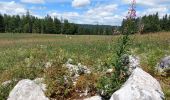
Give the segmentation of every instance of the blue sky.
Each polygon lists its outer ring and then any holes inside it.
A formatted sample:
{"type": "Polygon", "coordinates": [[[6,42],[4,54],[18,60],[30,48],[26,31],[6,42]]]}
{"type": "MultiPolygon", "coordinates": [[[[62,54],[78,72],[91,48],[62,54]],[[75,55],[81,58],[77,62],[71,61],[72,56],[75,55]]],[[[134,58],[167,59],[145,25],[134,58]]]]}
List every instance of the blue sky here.
{"type": "MultiPolygon", "coordinates": [[[[23,13],[24,15],[27,10],[29,10],[31,14],[40,18],[42,18],[48,14],[52,16],[52,17],[65,18],[69,20],[71,22],[82,24],[93,24],[114,25],[120,25],[122,20],[126,16],[129,6],[129,4],[131,0],[0,0],[0,13],[4,14],[4,13],[12,15],[18,14],[22,15],[23,13]]],[[[140,16],[151,14],[158,12],[161,18],[164,14],[170,14],[170,0],[136,0],[137,2],[136,6],[137,14],[138,18],[140,16]]]]}

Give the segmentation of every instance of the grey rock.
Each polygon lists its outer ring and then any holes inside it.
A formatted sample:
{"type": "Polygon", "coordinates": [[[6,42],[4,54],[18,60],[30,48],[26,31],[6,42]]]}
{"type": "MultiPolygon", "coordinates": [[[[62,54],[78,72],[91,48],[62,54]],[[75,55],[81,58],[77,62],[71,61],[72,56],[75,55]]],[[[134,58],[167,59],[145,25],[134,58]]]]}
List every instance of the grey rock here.
{"type": "Polygon", "coordinates": [[[90,69],[89,69],[85,66],[80,64],[80,63],[77,65],[75,65],[67,63],[63,66],[67,68],[68,68],[70,75],[72,79],[74,85],[76,85],[78,77],[83,74],[90,74],[91,73],[90,69]]]}
{"type": "Polygon", "coordinates": [[[71,76],[78,76],[84,74],[90,74],[91,73],[90,69],[89,69],[85,66],[80,63],[78,65],[74,65],[69,63],[71,61],[67,61],[65,65],[63,65],[67,68],[68,68],[69,71],[71,76]]]}
{"type": "Polygon", "coordinates": [[[37,78],[33,80],[36,84],[40,86],[43,91],[44,91],[48,90],[46,88],[46,84],[44,84],[44,78],[37,78]]]}
{"type": "Polygon", "coordinates": [[[160,73],[164,73],[164,72],[168,74],[170,74],[170,56],[169,56],[162,58],[159,63],[158,63],[156,67],[156,71],[160,73]]]}
{"type": "Polygon", "coordinates": [[[103,99],[99,96],[94,96],[89,98],[83,99],[86,100],[101,100],[103,99]]]}
{"type": "Polygon", "coordinates": [[[18,83],[10,93],[8,99],[6,100],[49,100],[45,95],[43,91],[40,86],[39,86],[33,81],[26,79],[19,81],[18,83]]]}
{"type": "Polygon", "coordinates": [[[128,65],[129,68],[128,69],[129,73],[132,73],[134,69],[137,69],[135,68],[140,67],[140,61],[139,57],[131,55],[129,57],[129,67],[128,65]]]}
{"type": "Polygon", "coordinates": [[[161,87],[158,81],[150,75],[141,69],[142,68],[136,67],[138,68],[134,69],[130,77],[129,78],[121,88],[114,93],[113,94],[110,99],[111,100],[162,100],[164,99],[164,95],[162,91],[161,87]]]}

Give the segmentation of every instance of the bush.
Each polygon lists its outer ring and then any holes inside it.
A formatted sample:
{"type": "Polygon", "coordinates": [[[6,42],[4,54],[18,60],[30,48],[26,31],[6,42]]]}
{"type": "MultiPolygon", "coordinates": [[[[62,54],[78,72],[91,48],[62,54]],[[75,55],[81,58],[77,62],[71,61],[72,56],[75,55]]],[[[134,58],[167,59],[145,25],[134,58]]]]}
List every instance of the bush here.
{"type": "Polygon", "coordinates": [[[97,90],[96,89],[96,85],[98,78],[99,80],[99,75],[91,73],[92,74],[87,74],[81,75],[78,79],[76,83],[77,83],[75,87],[75,90],[82,91],[80,92],[85,92],[86,88],[87,89],[89,93],[93,95],[94,94],[95,94],[97,90]]]}
{"type": "Polygon", "coordinates": [[[56,63],[51,67],[45,70],[45,83],[47,84],[47,88],[46,95],[50,98],[56,99],[59,100],[63,100],[67,98],[71,93],[71,92],[73,89],[72,79],[71,81],[69,74],[66,68],[62,67],[62,64],[58,62],[59,63],[56,63]]]}
{"type": "Polygon", "coordinates": [[[7,100],[8,97],[10,92],[14,87],[17,83],[17,81],[13,81],[5,85],[1,85],[0,88],[0,100],[7,100]]]}

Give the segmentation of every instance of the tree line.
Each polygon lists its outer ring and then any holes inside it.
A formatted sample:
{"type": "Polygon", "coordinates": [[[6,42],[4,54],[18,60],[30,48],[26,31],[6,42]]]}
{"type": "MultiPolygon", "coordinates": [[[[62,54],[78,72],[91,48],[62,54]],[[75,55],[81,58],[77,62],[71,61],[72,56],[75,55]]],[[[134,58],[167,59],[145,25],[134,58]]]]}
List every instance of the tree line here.
{"type": "MultiPolygon", "coordinates": [[[[133,31],[129,32],[132,34],[136,33],[140,33],[142,34],[146,33],[166,31],[170,31],[170,15],[168,16],[167,14],[165,15],[161,18],[159,18],[159,14],[157,12],[156,14],[146,15],[142,17],[139,17],[135,19],[133,19],[132,23],[127,27],[133,31]]],[[[122,31],[126,30],[128,21],[124,19],[122,22],[122,27],[121,25],[120,31],[122,31]]]]}
{"type": "Polygon", "coordinates": [[[112,34],[112,31],[113,27],[108,25],[83,25],[71,23],[66,19],[59,19],[56,17],[52,18],[51,16],[47,15],[46,17],[42,18],[40,18],[30,15],[29,11],[27,11],[26,15],[21,15],[23,16],[17,15],[11,15],[3,14],[5,15],[0,14],[0,33],[32,33],[49,34],[59,34],[82,35],[88,35],[86,34],[95,35],[108,35],[112,34]]]}
{"type": "Polygon", "coordinates": [[[43,18],[40,18],[30,15],[29,11],[27,11],[26,15],[21,15],[23,16],[17,15],[11,15],[3,14],[5,15],[0,14],[0,33],[30,33],[49,34],[61,34],[80,35],[108,35],[124,33],[123,31],[126,31],[127,27],[130,31],[131,29],[130,34],[139,33],[147,33],[165,31],[170,31],[170,15],[165,15],[161,18],[159,18],[159,14],[158,13],[150,15],[146,15],[142,17],[139,17],[133,20],[130,24],[131,25],[127,25],[128,22],[125,18],[122,22],[122,25],[119,27],[107,25],[91,25],[79,24],[71,23],[66,19],[63,20],[56,17],[52,18],[52,17],[48,15],[43,18]]]}

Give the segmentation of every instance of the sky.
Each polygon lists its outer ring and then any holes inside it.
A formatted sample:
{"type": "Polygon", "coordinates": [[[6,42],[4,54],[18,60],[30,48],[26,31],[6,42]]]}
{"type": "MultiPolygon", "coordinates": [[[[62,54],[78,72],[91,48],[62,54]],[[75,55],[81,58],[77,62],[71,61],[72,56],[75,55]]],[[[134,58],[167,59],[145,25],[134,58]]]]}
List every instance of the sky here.
{"type": "MultiPolygon", "coordinates": [[[[122,19],[126,17],[129,7],[129,5],[132,0],[0,0],[0,13],[2,14],[6,14],[15,15],[17,14],[21,15],[25,14],[27,10],[29,10],[31,14],[37,17],[42,18],[48,14],[49,15],[53,17],[58,17],[59,19],[63,18],[64,19],[68,19],[70,23],[71,22],[77,23],[80,24],[90,24],[111,25],[121,25],[122,19]]],[[[160,17],[161,17],[166,14],[170,14],[170,0],[136,0],[136,5],[137,17],[138,17],[151,14],[158,12],[160,17]]]]}

